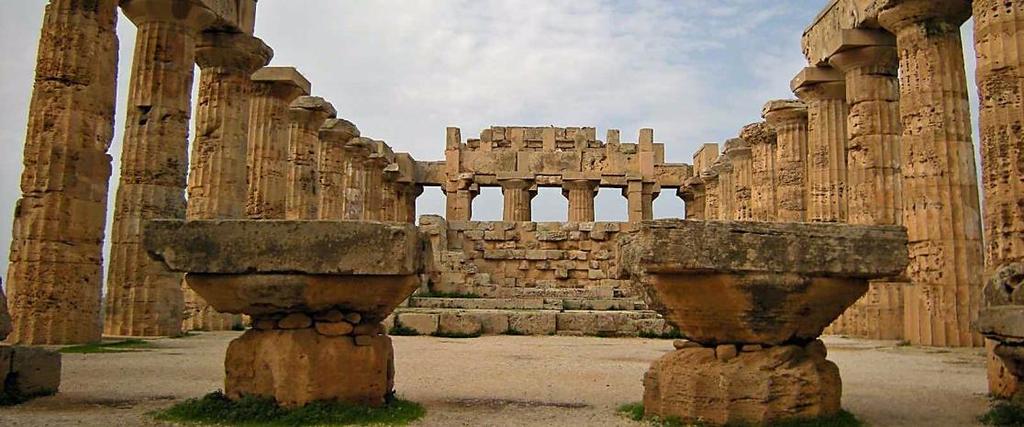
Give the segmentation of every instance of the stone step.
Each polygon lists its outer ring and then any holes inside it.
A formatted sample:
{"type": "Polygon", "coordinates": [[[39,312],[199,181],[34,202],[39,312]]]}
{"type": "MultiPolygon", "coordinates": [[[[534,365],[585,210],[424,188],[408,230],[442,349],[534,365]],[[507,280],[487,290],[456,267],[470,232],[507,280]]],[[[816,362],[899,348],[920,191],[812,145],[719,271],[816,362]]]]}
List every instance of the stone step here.
{"type": "Polygon", "coordinates": [[[479,285],[472,287],[472,293],[485,298],[513,298],[517,299],[528,298],[596,300],[603,299],[612,299],[621,297],[613,289],[595,288],[574,288],[540,287],[512,287],[500,285],[479,285]]]}
{"type": "Polygon", "coordinates": [[[525,298],[521,299],[505,298],[448,298],[426,297],[411,297],[407,307],[414,308],[463,309],[518,310],[562,310],[561,300],[546,300],[542,298],[525,298]]]}
{"type": "Polygon", "coordinates": [[[407,307],[398,309],[385,323],[389,330],[396,326],[406,331],[422,335],[461,336],[494,335],[567,335],[590,336],[669,336],[674,331],[656,312],[644,310],[616,311],[582,310],[499,310],[407,307]]]}
{"type": "Polygon", "coordinates": [[[648,310],[647,304],[640,300],[629,298],[614,298],[610,299],[566,299],[560,300],[561,307],[566,310],[580,310],[603,311],[621,311],[648,310]]]}

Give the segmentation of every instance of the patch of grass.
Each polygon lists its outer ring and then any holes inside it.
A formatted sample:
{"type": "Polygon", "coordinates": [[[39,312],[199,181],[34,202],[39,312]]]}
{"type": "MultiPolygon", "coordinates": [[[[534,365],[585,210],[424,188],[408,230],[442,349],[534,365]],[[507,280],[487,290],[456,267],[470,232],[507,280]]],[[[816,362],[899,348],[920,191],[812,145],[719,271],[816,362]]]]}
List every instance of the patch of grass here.
{"type": "Polygon", "coordinates": [[[390,328],[388,334],[394,336],[419,336],[420,334],[417,330],[405,326],[399,325],[395,325],[390,328]]]}
{"type": "Polygon", "coordinates": [[[247,329],[245,325],[241,323],[237,323],[233,325],[232,324],[231,330],[234,331],[244,331],[247,329]]]}
{"type": "MultiPolygon", "coordinates": [[[[844,410],[835,416],[812,419],[796,419],[783,421],[770,424],[770,427],[860,427],[865,425],[852,414],[844,410]]],[[[713,425],[704,422],[686,423],[674,417],[664,419],[656,418],[645,418],[642,403],[631,403],[619,407],[617,412],[634,421],[648,421],[651,425],[659,427],[703,427],[713,425]]],[[[750,424],[731,423],[723,427],[753,427],[750,424]]]]}
{"type": "Polygon", "coordinates": [[[273,399],[246,397],[236,402],[228,399],[222,392],[218,391],[197,399],[191,399],[167,409],[149,414],[160,421],[198,425],[227,425],[252,427],[304,426],[392,425],[397,426],[406,425],[425,416],[425,409],[418,404],[400,399],[393,399],[384,406],[379,408],[363,407],[333,402],[321,402],[313,403],[302,408],[290,409],[279,407],[273,399]]]}
{"type": "Polygon", "coordinates": [[[977,419],[983,424],[991,426],[1024,426],[1024,406],[1006,401],[1000,401],[993,404],[989,411],[977,419]]]}
{"type": "Polygon", "coordinates": [[[464,339],[478,338],[482,335],[479,333],[470,333],[472,334],[453,332],[441,332],[439,331],[430,335],[441,338],[464,339]]]}
{"type": "Polygon", "coordinates": [[[910,342],[906,340],[901,340],[903,341],[899,341],[896,345],[898,347],[907,347],[911,346],[911,343],[910,342]]]}
{"type": "Polygon", "coordinates": [[[169,337],[172,339],[183,339],[198,336],[201,334],[195,331],[185,331],[185,332],[177,336],[169,337]]]}
{"type": "Polygon", "coordinates": [[[431,291],[425,293],[414,295],[414,297],[421,298],[440,298],[463,299],[481,299],[481,296],[473,293],[447,292],[441,292],[431,291]]]}
{"type": "Polygon", "coordinates": [[[640,332],[639,335],[640,338],[651,339],[680,339],[684,338],[679,330],[674,328],[669,331],[659,334],[652,333],[648,332],[640,332]]]}
{"type": "Polygon", "coordinates": [[[127,340],[112,342],[103,342],[72,346],[61,348],[58,352],[66,354],[82,354],[105,353],[118,353],[133,352],[153,348],[152,344],[148,341],[137,339],[127,339],[127,340]]]}

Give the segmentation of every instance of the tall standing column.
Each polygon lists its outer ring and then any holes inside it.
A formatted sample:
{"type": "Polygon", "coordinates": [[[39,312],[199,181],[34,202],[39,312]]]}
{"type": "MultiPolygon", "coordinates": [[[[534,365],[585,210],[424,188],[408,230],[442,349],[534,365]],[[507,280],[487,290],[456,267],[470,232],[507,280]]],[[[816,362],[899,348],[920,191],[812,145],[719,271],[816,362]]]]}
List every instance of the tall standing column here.
{"type": "MultiPolygon", "coordinates": [[[[257,38],[241,33],[205,32],[197,39],[196,62],[201,69],[196,116],[196,135],[191,147],[190,172],[188,177],[186,218],[191,220],[230,219],[244,218],[247,193],[246,155],[249,125],[249,103],[252,93],[252,73],[269,62],[273,51],[257,38]]],[[[242,323],[239,315],[218,313],[182,281],[185,307],[182,330],[229,330],[242,323]]]]}
{"type": "Polygon", "coordinates": [[[332,104],[319,97],[305,97],[297,98],[289,107],[289,129],[288,138],[289,144],[287,190],[285,213],[285,220],[314,220],[318,218],[319,196],[319,176],[318,161],[320,149],[319,131],[327,119],[336,118],[336,111],[332,104]]]}
{"type": "Polygon", "coordinates": [[[908,232],[911,262],[908,273],[913,283],[906,301],[907,337],[914,344],[944,346],[979,346],[983,340],[970,328],[980,308],[983,257],[982,252],[979,199],[965,70],[960,32],[960,25],[971,16],[970,0],[907,0],[889,2],[878,15],[880,24],[896,35],[900,64],[901,116],[904,129],[901,140],[904,206],[903,215],[908,232]]]}
{"type": "Polygon", "coordinates": [[[344,219],[356,221],[366,221],[379,220],[380,212],[381,181],[383,173],[383,166],[377,156],[377,142],[368,138],[353,138],[345,145],[345,170],[347,174],[345,178],[344,219]]]}
{"type": "Polygon", "coordinates": [[[170,272],[160,263],[149,258],[141,244],[141,229],[146,220],[162,218],[184,218],[186,207],[187,146],[196,40],[199,31],[214,20],[214,14],[197,0],[127,0],[120,3],[125,14],[138,28],[128,99],[126,127],[122,151],[120,180],[115,202],[104,331],[109,335],[154,336],[178,335],[181,331],[183,300],[180,274],[170,272]]]}
{"type": "Polygon", "coordinates": [[[802,71],[792,82],[792,88],[797,96],[806,104],[808,112],[807,184],[807,222],[846,222],[847,216],[847,122],[849,110],[846,100],[846,89],[842,74],[830,67],[811,67],[802,71]]]}
{"type": "Polygon", "coordinates": [[[318,195],[318,220],[346,220],[345,205],[348,172],[346,169],[347,165],[346,146],[351,139],[359,137],[360,133],[357,127],[351,122],[341,119],[328,119],[319,130],[319,145],[318,166],[320,191],[318,195]]]}
{"type": "Polygon", "coordinates": [[[718,210],[717,219],[729,221],[734,220],[735,207],[734,209],[735,201],[734,168],[729,157],[725,155],[723,149],[723,154],[717,159],[713,167],[718,171],[718,210]]]}
{"type": "Polygon", "coordinates": [[[536,194],[533,181],[524,179],[509,179],[500,181],[500,185],[502,190],[504,200],[503,221],[508,222],[527,222],[531,221],[532,215],[532,208],[531,203],[533,198],[536,194]]]}
{"type": "Polygon", "coordinates": [[[720,176],[719,169],[714,165],[702,172],[700,178],[704,185],[705,193],[704,216],[704,220],[718,220],[722,219],[720,216],[720,176]]]}
{"type": "MultiPolygon", "coordinates": [[[[977,62],[977,79],[981,104],[980,114],[982,171],[985,201],[984,206],[986,278],[992,279],[1002,270],[1024,270],[1024,163],[1016,160],[1024,159],[1024,1],[973,0],[977,62]]],[[[990,355],[989,370],[990,392],[1001,397],[1012,397],[1017,390],[1019,380],[1007,371],[1000,360],[990,355]]]]}
{"type": "Polygon", "coordinates": [[[723,155],[727,157],[733,169],[731,176],[733,192],[732,205],[731,219],[739,221],[752,221],[752,153],[751,146],[742,139],[737,138],[726,141],[723,155]]]}
{"type": "Polygon", "coordinates": [[[296,69],[288,67],[264,67],[252,75],[254,90],[250,109],[248,159],[247,158],[249,190],[247,205],[247,216],[252,219],[283,219],[285,215],[287,194],[288,159],[289,105],[298,97],[310,94],[311,84],[296,69]]]}
{"type": "MultiPolygon", "coordinates": [[[[86,343],[99,340],[101,334],[100,315],[100,298],[102,283],[102,254],[111,159],[107,153],[113,136],[118,52],[118,42],[116,32],[117,2],[113,0],[86,2],[67,0],[51,0],[46,8],[39,44],[35,79],[24,150],[24,168],[21,180],[22,197],[16,206],[7,282],[13,326],[11,343],[29,345],[86,343]]],[[[7,305],[0,294],[0,315],[6,315],[7,305]]]]}
{"type": "Polygon", "coordinates": [[[460,179],[449,182],[445,189],[446,199],[446,219],[449,221],[470,221],[472,218],[472,207],[473,201],[479,193],[479,187],[470,179],[460,179]]]}
{"type": "Polygon", "coordinates": [[[705,189],[704,182],[698,177],[691,177],[685,181],[684,185],[677,191],[677,196],[683,199],[686,219],[701,220],[705,220],[705,189]]]}
{"type": "Polygon", "coordinates": [[[647,221],[653,219],[653,202],[659,193],[655,183],[651,183],[640,180],[631,180],[627,182],[627,187],[623,189],[623,196],[627,198],[628,210],[628,222],[636,222],[647,221]]]}
{"type": "Polygon", "coordinates": [[[808,126],[807,108],[802,102],[791,100],[777,100],[768,102],[764,107],[763,116],[777,133],[777,142],[775,164],[775,175],[777,206],[777,220],[783,222],[806,222],[806,169],[808,126]]]}
{"type": "Polygon", "coordinates": [[[568,202],[568,222],[591,222],[595,221],[595,197],[600,183],[588,180],[571,180],[563,182],[563,196],[567,198],[568,202]]]}
{"type": "Polygon", "coordinates": [[[777,135],[773,128],[763,121],[745,126],[741,131],[740,137],[751,146],[751,220],[767,222],[776,220],[775,169],[775,156],[777,140],[777,135]]]}

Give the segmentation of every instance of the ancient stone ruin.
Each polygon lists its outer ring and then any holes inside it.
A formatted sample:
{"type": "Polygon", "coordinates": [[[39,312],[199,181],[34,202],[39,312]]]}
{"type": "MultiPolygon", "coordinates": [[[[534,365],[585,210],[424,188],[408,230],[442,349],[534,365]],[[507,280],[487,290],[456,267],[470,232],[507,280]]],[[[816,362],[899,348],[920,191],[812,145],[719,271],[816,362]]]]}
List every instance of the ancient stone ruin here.
{"type": "Polygon", "coordinates": [[[736,139],[701,146],[691,164],[669,163],[652,129],[642,129],[631,143],[613,128],[599,141],[596,128],[494,126],[466,140],[458,128],[446,129],[443,161],[421,161],[369,136],[342,116],[295,67],[268,67],[274,51],[253,34],[257,0],[50,0],[45,11],[8,272],[11,343],[29,345],[89,343],[106,336],[174,336],[191,329],[220,330],[238,327],[246,314],[253,326],[229,348],[226,364],[228,396],[270,395],[289,407],[327,399],[377,405],[392,391],[394,370],[388,330],[395,326],[423,334],[494,334],[662,336],[678,332],[689,340],[653,366],[645,380],[648,413],[714,420],[764,422],[796,416],[833,414],[839,409],[840,379],[818,337],[827,326],[832,333],[937,346],[981,346],[983,336],[991,339],[991,389],[1004,398],[1017,394],[1024,358],[1024,303],[1017,295],[1024,263],[1024,177],[1021,164],[1024,79],[1017,47],[1024,43],[1024,2],[1016,0],[832,0],[803,34],[806,65],[791,82],[794,98],[766,102],[762,121],[742,127],[736,139]],[[110,176],[118,42],[114,26],[119,8],[138,29],[128,96],[126,124],[101,320],[102,254],[110,176]],[[984,211],[980,201],[960,26],[974,16],[981,111],[984,211]],[[532,222],[532,198],[543,187],[560,188],[568,201],[567,223],[532,222]],[[626,222],[596,222],[594,197],[601,187],[620,190],[629,215],[626,222]],[[504,221],[473,221],[473,201],[483,187],[501,188],[504,221]],[[664,191],[685,201],[684,221],[653,222],[653,201],[664,191]],[[417,218],[416,200],[426,187],[441,188],[447,200],[446,215],[417,218]],[[199,66],[197,110],[191,112],[195,65],[199,66]],[[723,380],[714,385],[700,382],[709,375],[723,380]]]}

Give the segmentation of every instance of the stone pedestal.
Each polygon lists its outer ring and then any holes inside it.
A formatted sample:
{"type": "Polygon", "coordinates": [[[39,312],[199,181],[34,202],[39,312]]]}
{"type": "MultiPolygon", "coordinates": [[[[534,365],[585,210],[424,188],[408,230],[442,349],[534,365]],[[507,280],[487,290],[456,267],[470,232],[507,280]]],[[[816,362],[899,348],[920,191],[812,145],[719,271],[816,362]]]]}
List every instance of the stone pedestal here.
{"type": "Polygon", "coordinates": [[[765,121],[745,126],[740,133],[740,137],[751,146],[751,220],[766,222],[775,221],[776,215],[775,160],[777,133],[765,121]]]}
{"type": "Polygon", "coordinates": [[[185,272],[190,286],[220,312],[249,314],[253,319],[253,328],[229,345],[225,361],[226,376],[225,393],[231,400],[249,396],[272,398],[285,407],[300,407],[318,401],[337,401],[366,406],[381,406],[394,389],[394,352],[382,322],[420,286],[420,235],[413,225],[356,222],[294,221],[157,221],[146,226],[147,250],[174,271],[185,272]],[[307,256],[313,250],[318,257],[307,256]]]}
{"type": "Polygon", "coordinates": [[[288,157],[289,113],[290,104],[300,96],[310,95],[311,85],[296,69],[288,67],[264,67],[252,75],[254,91],[250,108],[248,153],[249,187],[247,206],[247,216],[252,219],[285,219],[287,193],[287,178],[289,171],[288,157]]]}
{"type": "Polygon", "coordinates": [[[826,360],[826,348],[818,339],[824,328],[868,290],[868,280],[900,274],[907,265],[906,236],[901,228],[811,224],[782,224],[675,220],[643,222],[638,231],[620,236],[619,249],[622,267],[647,294],[647,302],[690,340],[654,363],[646,375],[644,405],[647,416],[677,417],[686,422],[769,424],[788,419],[833,416],[840,410],[842,388],[837,366],[826,360]]]}
{"type": "Polygon", "coordinates": [[[320,189],[318,161],[320,152],[319,131],[327,119],[336,118],[336,111],[332,104],[319,97],[300,97],[289,106],[289,143],[287,192],[285,219],[292,220],[313,220],[318,218],[319,196],[320,189]]]}
{"type": "Polygon", "coordinates": [[[882,26],[896,35],[900,67],[900,108],[903,127],[901,142],[903,186],[903,223],[908,229],[911,262],[908,272],[911,282],[906,299],[906,337],[913,344],[937,346],[981,346],[981,337],[970,328],[981,306],[982,270],[983,262],[979,199],[960,27],[971,15],[970,2],[965,0],[907,0],[891,2],[880,11],[878,19],[882,26]]]}
{"type": "Polygon", "coordinates": [[[215,15],[198,0],[131,0],[120,2],[121,9],[138,29],[128,100],[125,135],[122,151],[120,180],[114,209],[104,329],[106,335],[133,336],[173,336],[181,333],[183,301],[180,273],[170,272],[147,256],[142,246],[142,223],[152,218],[184,218],[186,209],[187,142],[195,61],[195,49],[198,32],[215,20],[215,15]]]}
{"type": "Polygon", "coordinates": [[[806,171],[808,124],[807,108],[801,101],[777,100],[766,104],[762,113],[768,123],[777,132],[777,141],[774,168],[774,174],[776,201],[776,219],[781,222],[806,222],[806,171]]]}
{"type": "Polygon", "coordinates": [[[795,94],[807,105],[808,115],[807,180],[807,222],[847,222],[847,120],[849,111],[846,100],[846,89],[842,74],[831,67],[813,67],[804,69],[793,81],[792,86],[795,94]]]}
{"type": "Polygon", "coordinates": [[[568,202],[568,222],[591,222],[595,221],[595,197],[599,183],[597,182],[585,180],[576,180],[563,183],[563,196],[567,198],[568,202]]]}
{"type": "Polygon", "coordinates": [[[510,179],[500,181],[504,202],[503,221],[508,222],[527,222],[531,221],[532,215],[532,209],[531,202],[536,193],[533,181],[524,179],[510,179]]]}
{"type": "MultiPolygon", "coordinates": [[[[104,237],[111,159],[107,152],[113,136],[118,42],[116,34],[117,0],[103,0],[86,3],[72,0],[51,0],[46,8],[40,37],[35,79],[24,149],[24,168],[21,179],[21,198],[16,205],[7,282],[14,325],[11,342],[31,345],[87,343],[100,339],[100,297],[102,285],[102,246],[104,237]]],[[[13,140],[8,152],[13,156],[13,140]]]]}
{"type": "Polygon", "coordinates": [[[318,167],[319,174],[318,213],[318,220],[342,220],[346,218],[345,214],[347,181],[349,176],[346,147],[347,143],[354,138],[359,137],[360,133],[357,127],[349,121],[341,119],[328,119],[319,130],[319,144],[318,167]]]}

